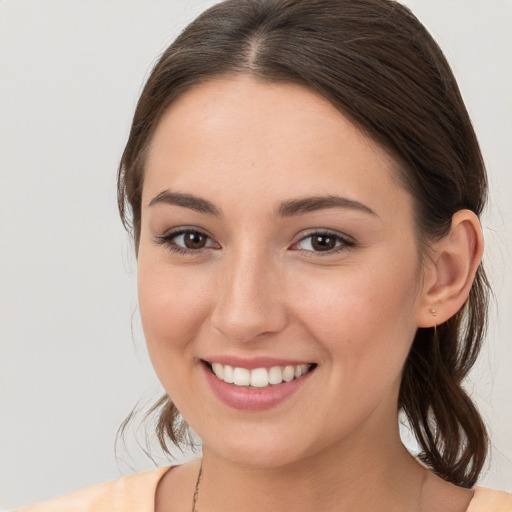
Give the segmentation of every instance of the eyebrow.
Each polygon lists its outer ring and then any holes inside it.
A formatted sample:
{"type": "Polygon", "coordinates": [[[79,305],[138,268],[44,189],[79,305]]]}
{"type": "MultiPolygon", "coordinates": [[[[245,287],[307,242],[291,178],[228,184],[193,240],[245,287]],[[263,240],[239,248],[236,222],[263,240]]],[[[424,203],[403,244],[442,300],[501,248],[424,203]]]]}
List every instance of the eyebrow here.
{"type": "MultiPolygon", "coordinates": [[[[282,202],[276,211],[276,216],[281,217],[289,217],[326,209],[337,208],[357,210],[375,216],[379,217],[372,209],[359,201],[336,195],[329,195],[325,196],[315,196],[289,200],[282,202]]],[[[152,199],[149,204],[150,207],[159,204],[166,204],[178,206],[191,209],[197,212],[220,216],[223,212],[209,201],[191,194],[176,192],[172,192],[168,190],[164,190],[152,199]]]]}
{"type": "Polygon", "coordinates": [[[159,204],[169,204],[191,209],[201,213],[205,213],[218,216],[222,213],[214,204],[209,201],[190,194],[176,192],[172,192],[168,190],[164,190],[152,199],[149,204],[150,207],[159,204]]]}
{"type": "Polygon", "coordinates": [[[288,217],[325,209],[336,208],[359,210],[360,211],[375,216],[379,217],[373,210],[364,204],[358,201],[337,195],[328,195],[326,196],[321,196],[307,197],[300,199],[286,201],[281,204],[277,211],[277,216],[288,217]]]}

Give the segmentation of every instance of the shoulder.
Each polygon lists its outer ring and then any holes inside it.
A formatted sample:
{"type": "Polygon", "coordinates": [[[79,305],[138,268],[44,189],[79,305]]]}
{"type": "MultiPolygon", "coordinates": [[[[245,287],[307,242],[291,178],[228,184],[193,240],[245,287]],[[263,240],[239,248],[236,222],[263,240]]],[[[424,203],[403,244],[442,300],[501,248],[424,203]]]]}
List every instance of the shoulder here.
{"type": "Polygon", "coordinates": [[[512,512],[512,495],[504,491],[494,490],[482,487],[477,487],[475,493],[467,510],[467,512],[512,512]]]}
{"type": "Polygon", "coordinates": [[[107,511],[112,512],[153,512],[156,488],[160,480],[170,468],[165,467],[142,473],[126,476],[116,480],[105,482],[72,492],[44,502],[15,510],[14,512],[101,512],[107,511]]]}

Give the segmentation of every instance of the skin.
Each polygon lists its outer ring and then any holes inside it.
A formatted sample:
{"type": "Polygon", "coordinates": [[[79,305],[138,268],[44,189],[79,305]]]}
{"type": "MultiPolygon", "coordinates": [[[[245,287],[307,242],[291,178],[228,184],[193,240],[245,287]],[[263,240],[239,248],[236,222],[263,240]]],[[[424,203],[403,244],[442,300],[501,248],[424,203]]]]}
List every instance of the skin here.
{"type": "MultiPolygon", "coordinates": [[[[200,512],[220,510],[268,511],[465,510],[472,494],[435,478],[409,455],[399,439],[397,420],[397,402],[401,372],[417,328],[443,322],[459,309],[467,296],[483,247],[477,218],[466,210],[455,215],[451,235],[432,248],[427,263],[421,265],[411,195],[397,183],[395,161],[318,94],[293,84],[271,84],[242,76],[213,80],[191,89],[175,102],[164,115],[154,135],[145,170],[138,265],[139,305],[151,360],[166,391],[203,442],[203,476],[199,501],[200,512]],[[265,411],[242,411],[220,403],[206,383],[200,361],[218,355],[249,357],[262,355],[317,363],[317,367],[297,394],[265,411]],[[278,215],[283,202],[334,195],[355,201],[365,208],[331,206],[291,215],[278,215]],[[218,214],[200,212],[183,204],[154,200],[165,191],[196,196],[213,204],[218,214]],[[174,228],[191,227],[204,233],[205,248],[183,252],[183,238],[168,235],[174,228]],[[339,251],[314,251],[311,235],[320,231],[330,231],[339,251]]],[[[190,510],[199,465],[194,461],[168,473],[159,484],[156,499],[156,512],[190,510]]]]}

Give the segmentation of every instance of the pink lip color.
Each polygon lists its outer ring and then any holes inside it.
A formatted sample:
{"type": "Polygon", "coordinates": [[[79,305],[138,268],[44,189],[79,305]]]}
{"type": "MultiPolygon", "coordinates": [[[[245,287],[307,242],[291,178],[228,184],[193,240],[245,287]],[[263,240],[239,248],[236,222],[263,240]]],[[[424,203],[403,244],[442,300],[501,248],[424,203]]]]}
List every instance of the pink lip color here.
{"type": "Polygon", "coordinates": [[[200,363],[207,381],[213,392],[224,404],[237,409],[246,410],[259,411],[271,408],[279,404],[296,393],[299,389],[308,379],[312,372],[309,372],[297,379],[276,385],[270,385],[264,388],[252,388],[236,386],[233,384],[229,384],[217,378],[204,363],[200,363]]]}

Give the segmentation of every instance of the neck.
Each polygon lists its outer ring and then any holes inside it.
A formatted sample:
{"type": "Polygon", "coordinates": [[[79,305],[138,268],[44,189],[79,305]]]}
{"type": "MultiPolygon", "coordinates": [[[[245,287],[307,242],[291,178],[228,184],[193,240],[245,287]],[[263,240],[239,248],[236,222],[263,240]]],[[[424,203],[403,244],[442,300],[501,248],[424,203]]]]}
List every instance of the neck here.
{"type": "Polygon", "coordinates": [[[256,467],[225,459],[205,447],[203,451],[203,474],[198,502],[198,511],[203,512],[218,510],[229,512],[242,510],[249,512],[293,510],[298,512],[315,510],[343,512],[352,512],[372,510],[418,510],[421,486],[426,472],[405,449],[400,440],[396,420],[394,427],[380,432],[378,436],[369,437],[362,431],[334,446],[330,446],[296,462],[270,467],[256,467]]]}

